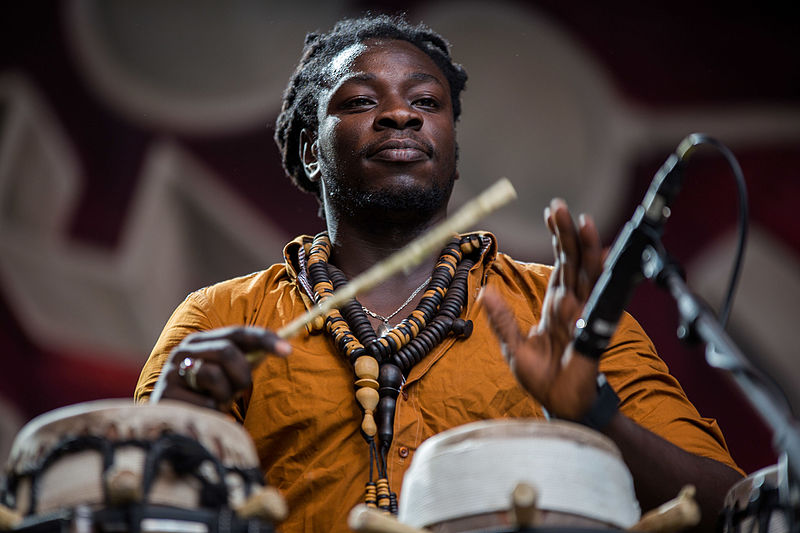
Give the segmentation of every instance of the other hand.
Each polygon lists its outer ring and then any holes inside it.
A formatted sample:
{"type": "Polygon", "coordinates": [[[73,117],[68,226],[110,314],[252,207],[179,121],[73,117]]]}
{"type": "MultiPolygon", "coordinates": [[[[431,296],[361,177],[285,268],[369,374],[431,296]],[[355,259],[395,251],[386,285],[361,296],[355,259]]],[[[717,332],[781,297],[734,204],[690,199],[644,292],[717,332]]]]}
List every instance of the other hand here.
{"type": "Polygon", "coordinates": [[[573,353],[572,345],[574,326],[602,270],[603,250],[597,229],[590,217],[582,215],[576,227],[565,201],[555,198],[545,210],[545,222],[552,236],[555,263],[543,304],[541,319],[526,336],[520,331],[512,312],[499,295],[488,287],[482,292],[481,298],[496,334],[503,344],[503,351],[515,376],[522,386],[551,413],[561,418],[579,420],[586,414],[596,397],[597,361],[573,353]]]}
{"type": "Polygon", "coordinates": [[[247,352],[262,351],[284,357],[290,353],[291,347],[287,341],[280,338],[272,331],[261,328],[241,326],[217,329],[191,334],[172,350],[151,396],[150,402],[156,402],[163,398],[179,400],[227,412],[237,395],[251,386],[251,366],[246,356],[247,352]]]}

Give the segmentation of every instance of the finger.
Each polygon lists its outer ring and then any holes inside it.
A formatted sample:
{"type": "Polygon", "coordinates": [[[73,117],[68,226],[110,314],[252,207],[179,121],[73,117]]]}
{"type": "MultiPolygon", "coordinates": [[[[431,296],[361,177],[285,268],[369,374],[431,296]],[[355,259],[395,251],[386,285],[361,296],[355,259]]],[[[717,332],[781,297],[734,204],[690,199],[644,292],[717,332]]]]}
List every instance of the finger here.
{"type": "Polygon", "coordinates": [[[557,267],[561,260],[561,254],[560,243],[557,234],[557,230],[553,216],[553,212],[549,206],[545,208],[544,213],[545,223],[551,235],[551,245],[554,257],[554,265],[557,267]]]}
{"type": "Polygon", "coordinates": [[[513,358],[519,346],[524,340],[511,310],[499,295],[492,289],[488,287],[484,287],[481,291],[479,298],[482,306],[486,308],[490,323],[495,334],[504,346],[504,351],[507,358],[513,358]]]}
{"type": "Polygon", "coordinates": [[[163,384],[159,394],[154,393],[151,397],[150,401],[156,403],[162,399],[178,400],[204,407],[212,409],[217,409],[218,405],[215,399],[207,395],[197,391],[191,390],[187,385],[185,379],[178,375],[176,366],[171,365],[171,368],[165,368],[164,373],[160,381],[159,385],[163,384]]]}
{"type": "Polygon", "coordinates": [[[206,340],[182,343],[175,349],[172,355],[174,362],[178,362],[187,357],[203,360],[204,364],[197,372],[198,380],[198,387],[213,394],[215,398],[223,396],[226,392],[230,395],[234,391],[242,390],[251,386],[251,368],[244,355],[237,345],[227,339],[206,340]],[[212,377],[221,383],[213,383],[212,377]],[[213,365],[222,371],[213,370],[213,365]],[[203,376],[202,386],[200,380],[203,376]],[[206,366],[210,367],[207,371],[206,366]]]}
{"type": "Polygon", "coordinates": [[[186,338],[185,342],[191,343],[215,340],[227,340],[234,343],[243,353],[258,351],[264,351],[281,356],[287,356],[291,351],[291,346],[288,341],[279,338],[275,332],[263,328],[250,326],[233,326],[196,333],[186,338]]]}
{"type": "Polygon", "coordinates": [[[561,281],[568,290],[575,290],[577,282],[578,272],[581,262],[581,258],[578,233],[569,211],[565,202],[561,199],[556,198],[551,201],[551,209],[560,251],[561,269],[561,281]]]}
{"type": "Polygon", "coordinates": [[[561,283],[561,275],[560,264],[561,252],[560,252],[558,239],[556,235],[556,230],[552,215],[552,211],[548,205],[544,210],[544,218],[545,224],[551,235],[551,243],[554,259],[553,270],[548,282],[548,294],[555,290],[561,283]]]}
{"type": "Polygon", "coordinates": [[[600,275],[602,273],[603,251],[599,233],[593,220],[590,216],[583,214],[579,216],[579,235],[581,247],[581,255],[582,259],[577,292],[579,299],[586,300],[600,275]]]}

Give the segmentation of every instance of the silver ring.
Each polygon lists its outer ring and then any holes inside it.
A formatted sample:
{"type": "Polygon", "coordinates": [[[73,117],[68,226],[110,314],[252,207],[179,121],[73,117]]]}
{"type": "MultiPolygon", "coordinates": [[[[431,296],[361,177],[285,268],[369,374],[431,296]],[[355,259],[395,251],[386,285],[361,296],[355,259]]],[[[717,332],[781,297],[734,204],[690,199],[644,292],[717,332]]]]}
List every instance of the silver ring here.
{"type": "Polygon", "coordinates": [[[195,391],[199,391],[197,383],[197,375],[203,363],[203,359],[194,359],[190,357],[185,357],[180,363],[178,367],[178,375],[183,378],[189,388],[195,391]]]}

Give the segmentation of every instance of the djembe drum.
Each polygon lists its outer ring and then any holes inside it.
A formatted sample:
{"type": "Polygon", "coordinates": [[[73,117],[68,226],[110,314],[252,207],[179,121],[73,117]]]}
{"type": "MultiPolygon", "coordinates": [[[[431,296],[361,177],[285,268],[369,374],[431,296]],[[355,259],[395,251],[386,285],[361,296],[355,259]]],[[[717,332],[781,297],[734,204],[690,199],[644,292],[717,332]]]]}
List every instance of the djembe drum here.
{"type": "Polygon", "coordinates": [[[605,436],[577,424],[560,421],[549,422],[516,419],[477,422],[449,430],[422,442],[405,477],[401,492],[398,520],[411,526],[439,532],[458,532],[477,531],[494,532],[518,530],[519,518],[514,516],[512,492],[521,485],[531,487],[536,493],[536,516],[525,519],[536,526],[536,531],[605,531],[625,529],[637,523],[641,515],[631,476],[616,446],[605,436]]]}
{"type": "Polygon", "coordinates": [[[732,486],[727,493],[722,514],[722,530],[726,533],[787,533],[795,530],[789,525],[800,523],[800,508],[791,505],[789,492],[788,473],[785,464],[780,463],[759,470],[749,475],[732,486]]]}
{"type": "Polygon", "coordinates": [[[8,460],[6,486],[1,493],[6,529],[22,532],[59,531],[210,533],[238,532],[271,533],[273,522],[285,518],[286,506],[278,492],[265,486],[254,446],[247,432],[224,414],[174,401],[137,405],[128,400],[102,400],[62,408],[42,415],[29,422],[17,435],[8,460]]]}

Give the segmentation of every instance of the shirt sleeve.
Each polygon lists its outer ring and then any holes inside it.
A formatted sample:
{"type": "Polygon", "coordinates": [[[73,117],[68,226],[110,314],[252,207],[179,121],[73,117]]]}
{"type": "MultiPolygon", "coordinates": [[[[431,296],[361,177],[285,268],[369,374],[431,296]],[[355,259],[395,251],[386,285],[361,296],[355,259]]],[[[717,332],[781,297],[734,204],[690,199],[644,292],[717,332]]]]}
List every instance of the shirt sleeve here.
{"type": "Polygon", "coordinates": [[[208,308],[205,296],[202,291],[197,291],[190,294],[175,310],[164,327],[141,372],[134,394],[134,401],[141,403],[147,402],[154,388],[163,367],[166,363],[172,349],[176,346],[189,334],[210,329],[217,327],[207,313],[208,308]]]}
{"type": "Polygon", "coordinates": [[[600,362],[600,370],[606,374],[607,379],[619,396],[621,412],[645,428],[688,452],[719,461],[745,475],[732,459],[719,426],[714,419],[701,417],[675,377],[670,375],[666,364],[659,358],[651,341],[633,317],[625,313],[611,342],[600,362]]]}

